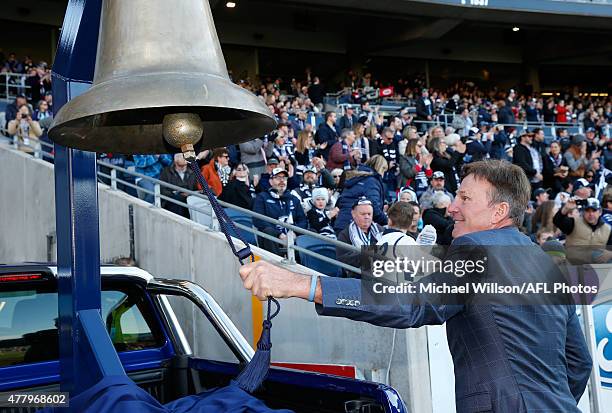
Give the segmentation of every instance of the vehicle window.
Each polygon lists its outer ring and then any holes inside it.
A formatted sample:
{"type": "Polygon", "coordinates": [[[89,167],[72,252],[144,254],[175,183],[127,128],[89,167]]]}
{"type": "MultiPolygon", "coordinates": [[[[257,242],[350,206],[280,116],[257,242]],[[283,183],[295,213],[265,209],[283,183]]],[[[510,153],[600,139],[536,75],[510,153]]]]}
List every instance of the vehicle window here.
{"type": "Polygon", "coordinates": [[[178,323],[181,327],[195,357],[200,358],[217,361],[234,362],[238,361],[236,357],[228,345],[223,339],[202,311],[190,299],[180,296],[176,296],[166,295],[167,298],[176,316],[178,323]]]}
{"type": "MultiPolygon", "coordinates": [[[[37,362],[57,359],[59,355],[57,321],[57,292],[26,291],[0,292],[0,367],[19,364],[37,362]]],[[[158,347],[164,344],[164,339],[148,306],[139,293],[114,290],[102,291],[101,310],[102,318],[117,351],[128,351],[158,347]]]]}

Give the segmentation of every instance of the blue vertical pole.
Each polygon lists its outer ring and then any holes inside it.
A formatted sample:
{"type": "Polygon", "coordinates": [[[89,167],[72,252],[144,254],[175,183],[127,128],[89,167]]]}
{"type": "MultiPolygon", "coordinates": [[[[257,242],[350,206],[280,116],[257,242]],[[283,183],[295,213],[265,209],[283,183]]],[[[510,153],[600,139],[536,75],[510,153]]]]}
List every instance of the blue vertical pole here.
{"type": "MultiPolygon", "coordinates": [[[[101,300],[99,228],[95,153],[71,149],[55,144],[55,179],[58,273],[61,389],[75,396],[107,375],[120,375],[125,373],[109,338],[100,314],[101,300]]],[[[53,69],[54,110],[58,110],[72,98],[86,90],[92,82],[95,65],[102,0],[69,0],[53,69]]]]}

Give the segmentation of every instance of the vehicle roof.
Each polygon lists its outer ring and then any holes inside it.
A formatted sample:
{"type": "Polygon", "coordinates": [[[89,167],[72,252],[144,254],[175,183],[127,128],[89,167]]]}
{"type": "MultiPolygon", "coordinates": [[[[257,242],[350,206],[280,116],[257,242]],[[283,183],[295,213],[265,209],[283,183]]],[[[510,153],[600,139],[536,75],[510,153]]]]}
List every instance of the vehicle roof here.
{"type": "MultiPolygon", "coordinates": [[[[152,282],[154,278],[150,273],[138,267],[103,265],[100,268],[100,273],[103,279],[116,279],[125,278],[136,279],[145,284],[152,282]]],[[[0,272],[21,271],[19,270],[34,271],[50,271],[56,279],[57,278],[58,270],[55,263],[22,263],[20,264],[0,264],[0,272]]]]}

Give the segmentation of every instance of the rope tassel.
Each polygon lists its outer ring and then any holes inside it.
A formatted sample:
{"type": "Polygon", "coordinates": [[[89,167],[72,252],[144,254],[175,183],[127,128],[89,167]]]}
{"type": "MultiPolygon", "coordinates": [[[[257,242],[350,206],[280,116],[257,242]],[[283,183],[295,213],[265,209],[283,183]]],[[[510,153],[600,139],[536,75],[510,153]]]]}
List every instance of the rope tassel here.
{"type": "Polygon", "coordinates": [[[277,300],[272,297],[268,297],[268,305],[267,318],[263,322],[263,329],[259,340],[257,344],[257,348],[253,357],[238,376],[235,381],[240,388],[245,391],[251,393],[258,389],[266,378],[269,372],[271,357],[271,350],[272,346],[271,339],[271,329],[272,325],[271,320],[280,312],[280,306],[277,300]],[[274,302],[277,308],[273,314],[271,312],[271,303],[274,302]]]}
{"type": "MultiPolygon", "coordinates": [[[[268,297],[268,306],[267,317],[263,324],[263,329],[255,353],[252,358],[235,380],[236,385],[246,392],[251,393],[258,389],[266,378],[269,371],[271,356],[271,329],[272,325],[271,320],[280,312],[280,305],[276,299],[272,297],[268,297]],[[276,306],[276,310],[272,314],[271,307],[273,301],[276,306]]],[[[208,198],[220,224],[220,228],[227,240],[233,253],[238,259],[241,265],[243,265],[243,260],[250,257],[253,262],[255,258],[249,245],[243,238],[237,230],[234,224],[217,201],[208,184],[202,175],[195,158],[185,156],[204,192],[208,198]],[[230,230],[244,243],[245,248],[237,251],[230,234],[230,230]]]]}

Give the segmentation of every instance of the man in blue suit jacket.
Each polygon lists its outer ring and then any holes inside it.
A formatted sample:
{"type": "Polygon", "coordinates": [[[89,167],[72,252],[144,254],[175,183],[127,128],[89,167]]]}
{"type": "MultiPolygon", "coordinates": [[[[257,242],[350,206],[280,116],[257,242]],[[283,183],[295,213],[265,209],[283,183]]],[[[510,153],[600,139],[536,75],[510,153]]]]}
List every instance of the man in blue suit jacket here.
{"type": "MultiPolygon", "coordinates": [[[[400,297],[390,304],[368,305],[359,280],[301,275],[260,261],[241,268],[240,273],[245,287],[261,299],[271,296],[282,298],[296,297],[314,300],[318,314],[344,317],[387,327],[406,328],[446,323],[448,341],[454,364],[456,405],[458,412],[578,412],[577,403],[585,389],[593,365],[573,305],[522,305],[457,303],[452,305],[436,303],[427,295],[418,296],[419,305],[402,302],[400,297]]],[[[530,198],[530,183],[521,168],[504,161],[492,160],[472,163],[464,169],[465,177],[455,199],[448,210],[455,222],[451,249],[460,247],[505,246],[506,251],[521,250],[521,255],[509,260],[492,257],[497,277],[518,282],[537,280],[541,270],[546,270],[546,256],[531,245],[531,241],[517,230],[530,198]]]]}

